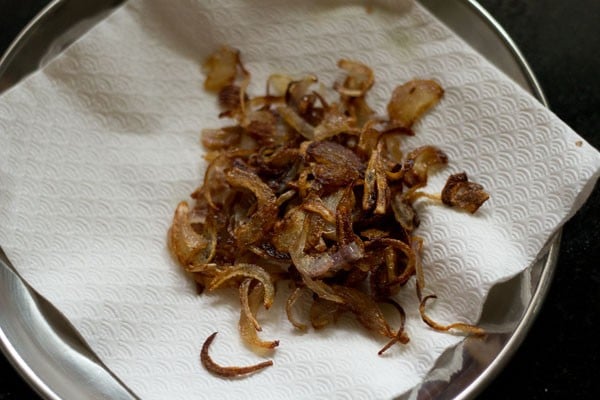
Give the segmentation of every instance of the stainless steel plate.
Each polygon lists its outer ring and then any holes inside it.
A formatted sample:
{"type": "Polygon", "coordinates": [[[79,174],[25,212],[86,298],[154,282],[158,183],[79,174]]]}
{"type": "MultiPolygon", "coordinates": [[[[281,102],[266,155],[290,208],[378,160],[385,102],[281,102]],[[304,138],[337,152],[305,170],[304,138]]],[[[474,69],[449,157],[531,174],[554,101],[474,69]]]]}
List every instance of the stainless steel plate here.
{"type": "MultiPolygon", "coordinates": [[[[41,396],[48,399],[130,399],[135,397],[102,363],[84,343],[68,321],[49,303],[23,282],[0,250],[0,347],[12,364],[41,396]]],[[[484,340],[467,340],[445,352],[421,385],[400,398],[464,399],[473,397],[489,383],[506,363],[522,341],[533,321],[546,294],[556,263],[560,238],[557,234],[534,266],[518,276],[493,288],[484,307],[480,323],[493,332],[484,340]]],[[[0,61],[0,92],[15,84],[26,75],[36,70],[84,33],[122,2],[121,0],[55,0],[30,23],[0,61]]],[[[473,0],[421,0],[422,4],[505,73],[545,104],[544,96],[532,72],[511,39],[486,11],[473,0]]]]}

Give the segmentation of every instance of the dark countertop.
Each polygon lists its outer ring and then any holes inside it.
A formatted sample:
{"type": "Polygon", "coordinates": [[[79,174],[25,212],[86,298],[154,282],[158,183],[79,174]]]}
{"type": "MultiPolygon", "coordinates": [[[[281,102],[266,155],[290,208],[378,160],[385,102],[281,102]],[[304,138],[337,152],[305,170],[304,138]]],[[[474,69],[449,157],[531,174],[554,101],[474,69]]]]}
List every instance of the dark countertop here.
{"type": "MultiPolygon", "coordinates": [[[[503,371],[479,397],[483,399],[507,399],[600,398],[600,387],[597,368],[600,361],[600,341],[596,339],[596,329],[600,327],[600,192],[598,185],[586,205],[565,225],[556,274],[546,300],[527,338],[503,371]]],[[[600,0],[480,0],[481,4],[496,18],[517,43],[538,79],[554,112],[595,147],[600,148],[600,0]]],[[[4,51],[23,27],[49,0],[0,0],[0,54],[4,51]]],[[[13,369],[5,358],[0,354],[0,400],[38,398],[13,369]]]]}

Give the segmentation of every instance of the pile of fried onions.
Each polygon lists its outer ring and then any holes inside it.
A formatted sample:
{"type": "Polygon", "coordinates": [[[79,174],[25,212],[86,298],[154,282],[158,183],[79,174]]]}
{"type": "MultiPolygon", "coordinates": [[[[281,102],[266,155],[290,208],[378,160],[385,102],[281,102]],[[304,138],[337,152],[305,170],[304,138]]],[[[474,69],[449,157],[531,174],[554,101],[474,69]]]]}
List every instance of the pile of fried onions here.
{"type": "MultiPolygon", "coordinates": [[[[446,154],[436,146],[422,146],[404,154],[400,146],[403,136],[414,134],[412,126],[443,97],[443,88],[434,80],[412,80],[395,88],[387,105],[387,117],[377,116],[365,99],[375,81],[373,71],[359,62],[343,59],[338,62],[342,77],[327,92],[312,74],[297,80],[281,74],[268,77],[264,96],[251,97],[246,93],[251,76],[242,63],[238,51],[225,46],[210,56],[204,65],[206,76],[205,89],[218,95],[221,117],[231,121],[227,126],[202,131],[202,139],[208,164],[202,185],[192,195],[194,206],[182,201],[177,207],[169,234],[169,247],[175,258],[197,283],[200,291],[233,288],[238,290],[241,305],[239,331],[244,341],[254,349],[274,349],[280,342],[261,338],[257,312],[262,307],[269,309],[275,300],[277,282],[284,281],[291,288],[285,310],[291,324],[299,330],[320,329],[332,323],[343,313],[351,313],[366,329],[389,339],[380,354],[396,343],[407,343],[409,338],[404,330],[405,312],[393,296],[415,275],[422,320],[434,329],[480,335],[484,333],[479,327],[461,323],[441,325],[425,314],[426,303],[436,296],[423,294],[425,286],[421,260],[423,240],[413,233],[420,222],[412,203],[419,198],[474,213],[489,197],[480,185],[469,181],[465,173],[451,175],[440,195],[422,192],[430,173],[449,163],[446,154]],[[392,304],[399,314],[400,326],[391,328],[383,314],[381,304],[392,304]],[[303,297],[311,302],[308,310],[297,310],[298,300],[303,297]]],[[[221,367],[207,353],[214,334],[204,344],[201,355],[202,364],[210,371],[220,376],[236,376],[253,372],[270,365],[270,361],[247,367],[221,367]]]]}

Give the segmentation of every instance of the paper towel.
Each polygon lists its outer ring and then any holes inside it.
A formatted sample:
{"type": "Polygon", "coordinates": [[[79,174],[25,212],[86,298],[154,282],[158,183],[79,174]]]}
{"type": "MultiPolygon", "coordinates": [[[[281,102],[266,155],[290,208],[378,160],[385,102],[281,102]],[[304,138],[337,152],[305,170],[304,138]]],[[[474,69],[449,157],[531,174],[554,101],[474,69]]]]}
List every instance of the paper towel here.
{"type": "Polygon", "coordinates": [[[375,355],[383,343],[349,318],[326,330],[299,334],[288,322],[282,309],[286,290],[282,285],[271,311],[259,315],[264,337],[282,340],[279,348],[266,358],[275,360],[273,367],[241,380],[224,380],[208,374],[199,364],[199,348],[209,333],[220,331],[211,349],[214,359],[224,364],[251,364],[263,359],[243,347],[236,329],[240,308],[235,294],[220,292],[197,297],[194,286],[171,259],[166,248],[166,234],[175,206],[200,183],[204,166],[198,132],[203,128],[221,126],[215,98],[202,90],[203,77],[199,65],[208,54],[224,43],[240,49],[254,80],[249,91],[260,94],[267,75],[276,72],[297,75],[314,72],[328,85],[338,76],[336,61],[341,58],[357,59],[375,68],[376,84],[368,99],[381,113],[394,86],[415,77],[434,78],[447,90],[443,100],[415,126],[416,136],[404,140],[407,150],[422,144],[437,144],[450,156],[449,168],[429,180],[428,192],[439,191],[448,173],[464,170],[491,193],[491,200],[474,216],[421,202],[418,206],[423,221],[419,233],[426,241],[424,260],[427,288],[439,296],[430,313],[436,320],[475,322],[489,288],[528,267],[551,234],[583,203],[598,176],[600,155],[573,131],[416,4],[406,1],[373,1],[368,9],[361,1],[131,0],[41,71],[0,97],[0,244],[22,276],[69,318],[99,357],[138,396],[151,399],[244,398],[390,398],[415,386],[445,349],[462,338],[432,331],[419,320],[413,282],[398,296],[408,315],[407,330],[412,342],[405,346],[396,346],[383,357],[375,355]]]}

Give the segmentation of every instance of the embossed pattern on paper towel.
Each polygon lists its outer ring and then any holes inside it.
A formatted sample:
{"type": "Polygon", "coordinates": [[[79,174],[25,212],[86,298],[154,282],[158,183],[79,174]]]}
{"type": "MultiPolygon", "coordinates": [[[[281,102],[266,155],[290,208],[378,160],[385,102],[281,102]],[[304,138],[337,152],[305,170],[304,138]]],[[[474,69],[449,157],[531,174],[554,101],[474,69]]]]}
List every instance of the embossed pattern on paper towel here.
{"type": "Polygon", "coordinates": [[[281,339],[281,346],[272,356],[276,366],[245,380],[217,380],[202,370],[197,359],[202,340],[215,330],[220,332],[213,346],[215,360],[233,364],[249,364],[261,359],[242,346],[236,332],[239,306],[233,294],[196,296],[193,285],[172,262],[165,248],[165,236],[174,206],[197,186],[203,170],[198,139],[201,128],[220,125],[214,98],[203,92],[199,61],[222,42],[240,48],[253,78],[252,91],[263,91],[262,83],[271,72],[298,74],[314,72],[328,85],[337,77],[336,61],[342,57],[360,60],[374,67],[377,81],[370,99],[381,113],[394,85],[414,77],[433,77],[447,89],[443,101],[414,128],[419,134],[406,140],[406,149],[430,142],[440,145],[451,158],[449,169],[431,179],[428,191],[439,191],[448,172],[465,170],[491,192],[491,200],[475,217],[420,202],[428,287],[440,297],[431,312],[437,319],[475,321],[489,286],[526,268],[553,231],[571,214],[579,192],[586,190],[596,177],[600,163],[598,153],[586,144],[576,148],[577,135],[420,8],[406,1],[375,2],[370,14],[360,2],[332,1],[181,0],[130,1],[46,68],[0,98],[0,243],[18,270],[41,293],[54,303],[71,321],[109,368],[142,398],[390,398],[416,385],[442,351],[460,338],[433,332],[419,321],[413,281],[398,295],[408,314],[409,345],[392,349],[384,358],[375,355],[382,343],[347,318],[336,327],[303,335],[294,332],[282,312],[285,288],[281,286],[274,309],[262,316],[265,336],[281,339]]]}

